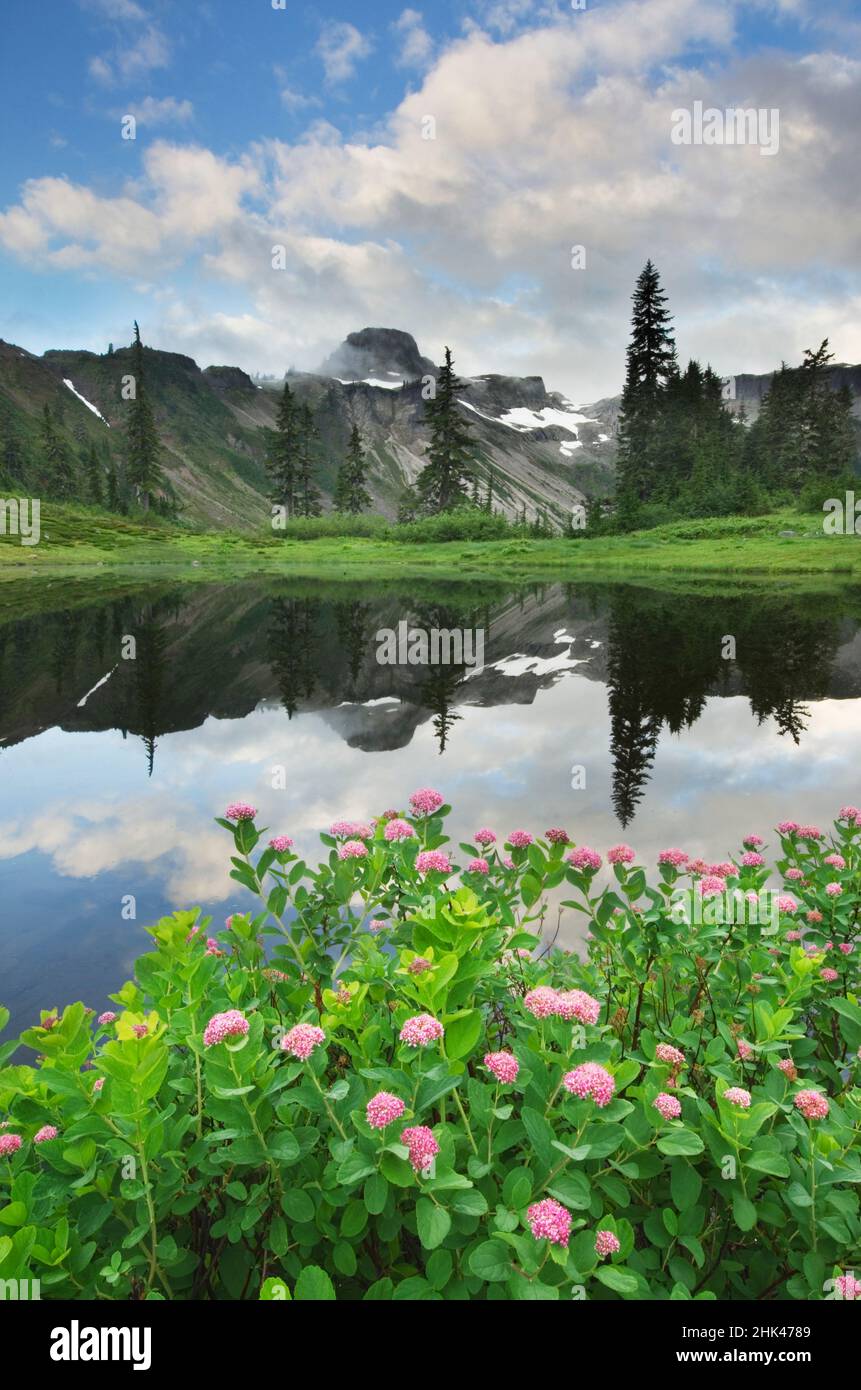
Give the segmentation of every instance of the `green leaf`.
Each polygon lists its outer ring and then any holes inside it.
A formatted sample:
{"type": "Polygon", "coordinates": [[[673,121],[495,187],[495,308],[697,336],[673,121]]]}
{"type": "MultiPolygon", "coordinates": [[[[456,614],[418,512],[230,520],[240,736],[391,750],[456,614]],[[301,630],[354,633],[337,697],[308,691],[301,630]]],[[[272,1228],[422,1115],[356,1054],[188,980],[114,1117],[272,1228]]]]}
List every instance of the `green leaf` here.
{"type": "Polygon", "coordinates": [[[487,1282],[500,1282],[507,1279],[511,1272],[511,1258],[509,1250],[502,1242],[495,1240],[487,1240],[472,1251],[469,1260],[470,1271],[479,1278],[487,1282]]]}
{"type": "Polygon", "coordinates": [[[703,1152],[705,1145],[699,1136],[688,1130],[681,1128],[661,1137],[657,1142],[657,1149],[666,1155],[675,1156],[692,1156],[703,1152]]]}
{"type": "Polygon", "coordinates": [[[449,1281],[453,1267],[453,1258],[450,1251],[438,1248],[428,1259],[425,1270],[425,1274],[428,1281],[435,1290],[442,1290],[449,1281]]]}
{"type": "Polygon", "coordinates": [[[386,1178],[380,1173],[375,1172],[368,1177],[365,1183],[363,1194],[366,1208],[371,1215],[380,1215],[385,1208],[388,1192],[388,1184],[386,1178]]]}
{"type": "Polygon", "coordinates": [[[314,1219],[316,1209],[312,1198],[302,1189],[293,1187],[284,1193],[281,1204],[284,1212],[293,1222],[308,1222],[314,1219]]]}
{"type": "Polygon", "coordinates": [[[445,1055],[451,1060],[458,1060],[468,1055],[473,1049],[483,1031],[483,1018],[480,1010],[475,1009],[446,1026],[445,1037],[445,1055]]]}
{"type": "Polygon", "coordinates": [[[696,1169],[680,1157],[671,1166],[671,1195],[677,1209],[681,1212],[688,1210],[695,1205],[702,1188],[702,1181],[696,1169]]]}
{"type": "Polygon", "coordinates": [[[427,1250],[434,1250],[443,1243],[451,1228],[451,1218],[448,1212],[428,1198],[420,1198],[416,1205],[417,1230],[422,1246],[427,1250]]]}
{"type": "Polygon", "coordinates": [[[270,1277],[262,1284],[259,1296],[259,1301],[291,1301],[291,1296],[289,1288],[283,1279],[275,1277],[270,1277]]]}
{"type": "Polygon", "coordinates": [[[733,1195],[733,1212],[736,1223],[741,1231],[749,1231],[755,1226],[757,1219],[756,1205],[742,1193],[738,1192],[733,1195]]]}
{"type": "Polygon", "coordinates": [[[790,1169],[787,1158],[781,1153],[775,1151],[765,1150],[751,1153],[745,1161],[745,1166],[753,1171],[760,1172],[779,1177],[789,1177],[790,1169]]]}
{"type": "Polygon", "coordinates": [[[321,1267],[311,1265],[304,1268],[301,1272],[295,1286],[294,1293],[294,1301],[336,1301],[336,1296],[333,1284],[329,1276],[321,1267]]]}
{"type": "Polygon", "coordinates": [[[622,1295],[631,1295],[636,1293],[638,1288],[638,1282],[636,1278],[621,1267],[622,1266],[612,1266],[600,1267],[595,1271],[595,1276],[605,1286],[622,1295]]]}

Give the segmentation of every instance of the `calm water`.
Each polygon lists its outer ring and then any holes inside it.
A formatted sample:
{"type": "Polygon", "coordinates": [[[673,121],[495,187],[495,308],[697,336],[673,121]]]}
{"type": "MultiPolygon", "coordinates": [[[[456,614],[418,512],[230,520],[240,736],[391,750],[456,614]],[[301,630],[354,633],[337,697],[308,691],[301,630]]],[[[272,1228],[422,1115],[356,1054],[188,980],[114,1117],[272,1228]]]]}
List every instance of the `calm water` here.
{"type": "MultiPolygon", "coordinates": [[[[337,817],[363,818],[404,802],[416,785],[436,785],[455,806],[450,829],[455,842],[485,823],[499,832],[563,825],[575,839],[603,850],[624,837],[648,860],[668,844],[717,860],[736,847],[744,831],[764,833],[781,817],[827,822],[842,802],[861,800],[861,594],[797,596],[772,591],[730,599],[680,597],[633,586],[393,586],[373,588],[269,581],[128,588],[122,595],[89,597],[57,582],[44,591],[21,590],[15,613],[0,620],[0,999],[13,1011],[10,1029],[21,1029],[45,1008],[80,998],[101,1010],[147,942],[139,927],[176,907],[202,905],[217,921],[249,902],[227,876],[229,840],[211,819],[232,799],[251,800],[272,832],[290,833],[302,854],[315,855],[316,835],[337,817]],[[422,628],[482,628],[486,634],[483,669],[379,665],[376,633],[405,619],[422,628]],[[122,920],[122,899],[136,897],[137,921],[122,920]],[[120,657],[126,634],[136,636],[136,660],[120,657]],[[735,637],[736,660],[721,657],[726,635],[735,637]],[[572,788],[572,768],[583,768],[586,786],[572,788]],[[275,790],[280,767],[286,768],[286,790],[275,790]]],[[[561,930],[574,938],[573,918],[561,930]]]]}

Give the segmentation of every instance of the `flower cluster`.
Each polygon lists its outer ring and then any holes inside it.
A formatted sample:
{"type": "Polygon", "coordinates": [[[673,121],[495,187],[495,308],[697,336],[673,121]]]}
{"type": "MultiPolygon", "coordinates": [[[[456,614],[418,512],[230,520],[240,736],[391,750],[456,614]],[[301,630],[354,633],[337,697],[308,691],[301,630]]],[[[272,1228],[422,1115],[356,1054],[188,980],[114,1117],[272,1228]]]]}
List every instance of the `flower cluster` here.
{"type": "Polygon", "coordinates": [[[300,1023],[291,1028],[281,1039],[281,1049],[300,1060],[307,1060],[315,1049],[325,1041],[325,1034],[321,1028],[307,1023],[300,1023]]]}
{"type": "Polygon", "coordinates": [[[585,1062],[563,1076],[563,1085],[571,1094],[580,1099],[593,1098],[597,1107],[602,1108],[609,1104],[615,1091],[615,1081],[610,1072],[599,1064],[592,1062],[585,1062]]]}
{"type": "Polygon", "coordinates": [[[372,1128],[381,1130],[393,1123],[403,1115],[405,1108],[404,1102],[392,1093],[384,1091],[380,1091],[369,1100],[366,1107],[366,1118],[368,1125],[372,1128]]]}
{"type": "Polygon", "coordinates": [[[203,1034],[203,1044],[208,1047],[219,1043],[231,1037],[239,1037],[248,1035],[250,1025],[248,1019],[238,1010],[233,1009],[226,1012],[214,1015],[207,1024],[203,1034]]]}
{"type": "Polygon", "coordinates": [[[409,1160],[415,1172],[420,1175],[427,1170],[436,1156],[440,1151],[440,1147],[431,1130],[425,1126],[406,1127],[400,1134],[401,1142],[407,1146],[409,1153],[409,1160]]]}
{"type": "Polygon", "coordinates": [[[514,1055],[506,1051],[493,1052],[484,1055],[484,1064],[501,1084],[511,1084],[516,1081],[519,1071],[519,1064],[514,1055]]]}
{"type": "Polygon", "coordinates": [[[436,1041],[442,1037],[444,1032],[443,1025],[430,1014],[424,1013],[407,1019],[400,1030],[399,1039],[410,1047],[426,1046],[436,1041]]]}
{"type": "Polygon", "coordinates": [[[572,1220],[570,1212],[558,1202],[550,1197],[528,1206],[527,1219],[533,1236],[536,1240],[545,1239],[552,1244],[567,1247],[569,1242],[572,1220]]]}

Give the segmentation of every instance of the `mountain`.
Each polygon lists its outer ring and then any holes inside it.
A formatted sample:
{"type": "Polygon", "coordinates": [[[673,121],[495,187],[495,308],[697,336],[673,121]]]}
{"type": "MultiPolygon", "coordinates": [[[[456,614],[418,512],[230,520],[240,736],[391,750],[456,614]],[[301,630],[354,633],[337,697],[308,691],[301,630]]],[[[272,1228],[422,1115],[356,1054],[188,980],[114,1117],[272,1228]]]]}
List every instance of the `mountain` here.
{"type": "MultiPolygon", "coordinates": [[[[186,355],[144,348],[145,375],[163,451],[162,465],[184,520],[196,524],[250,531],[266,525],[270,514],[266,471],[267,431],[274,427],[282,381],[252,378],[237,366],[200,367],[186,355]]],[[[531,520],[541,508],[564,526],[575,502],[612,492],[620,397],[611,397],[580,407],[560,393],[547,388],[542,378],[487,374],[462,378],[460,408],[471,429],[481,494],[485,493],[492,472],[494,507],[513,517],[525,510],[531,520]]],[[[360,430],[369,460],[368,487],[375,510],[393,519],[404,487],[415,481],[425,463],[428,440],[425,405],[428,386],[438,370],[408,332],[370,326],[349,335],[315,372],[288,372],[285,378],[300,401],[309,404],[320,438],[315,467],[327,507],[354,423],[360,430]]],[[[38,497],[42,416],[46,404],[79,472],[93,443],[102,463],[123,464],[126,403],[122,380],[132,372],[130,347],[99,354],[84,350],[48,350],[41,358],[0,339],[0,488],[25,488],[38,497]]],[[[730,377],[736,394],[729,404],[754,418],[772,375],[730,377]]],[[[832,385],[850,384],[861,430],[861,366],[831,366],[832,385]]]]}

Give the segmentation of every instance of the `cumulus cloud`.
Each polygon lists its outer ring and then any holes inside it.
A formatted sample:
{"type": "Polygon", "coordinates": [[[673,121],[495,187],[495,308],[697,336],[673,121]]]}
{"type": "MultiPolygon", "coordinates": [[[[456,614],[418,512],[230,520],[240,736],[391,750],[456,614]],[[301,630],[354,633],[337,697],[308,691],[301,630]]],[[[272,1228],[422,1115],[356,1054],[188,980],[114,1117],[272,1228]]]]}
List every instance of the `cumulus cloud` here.
{"type": "MultiPolygon", "coordinates": [[[[233,162],[200,148],[160,143],[145,151],[143,177],[112,196],[62,179],[31,179],[0,220],[0,241],[17,256],[58,266],[95,266],[154,279],[185,256],[214,284],[190,298],[174,295],[163,321],[164,346],[180,347],[205,361],[230,359],[275,371],[289,361],[311,369],[346,332],[373,322],[409,329],[431,357],[450,341],[462,372],[536,373],[582,403],[620,389],[633,281],[648,255],[663,273],[676,321],[680,355],[698,355],[724,373],[767,370],[827,335],[843,360],[861,360],[859,245],[854,137],[861,113],[858,61],[849,51],[764,52],[746,59],[735,56],[734,8],[722,0],[627,0],[574,13],[499,39],[476,27],[440,51],[416,90],[408,92],[372,136],[345,136],[328,121],[314,121],[296,141],[262,140],[233,162]],[[780,153],[766,160],[755,146],[677,146],[670,139],[673,111],[699,100],[707,106],[749,105],[780,110],[780,153]],[[272,246],[287,248],[286,270],[272,270],[272,246]],[[573,245],[586,247],[586,270],[571,269],[573,245]],[[231,285],[231,314],[219,302],[219,281],[231,285]],[[434,117],[436,138],[426,140],[427,116],[434,117]]],[[[329,26],[328,74],[343,77],[366,42],[351,25],[329,26]]]]}
{"type": "Polygon", "coordinates": [[[158,98],[148,96],[139,102],[131,103],[123,114],[132,114],[140,124],[151,127],[164,124],[185,123],[192,119],[194,112],[192,103],[188,99],[178,100],[174,97],[158,98]]]}
{"type": "Polygon", "coordinates": [[[368,56],[372,50],[372,43],[351,23],[331,20],[327,22],[323,27],[316,49],[323,63],[327,83],[334,85],[347,81],[353,76],[358,62],[368,56]]]}
{"type": "Polygon", "coordinates": [[[405,9],[391,28],[398,37],[399,49],[396,61],[399,66],[423,68],[429,61],[433,51],[433,40],[424,27],[422,13],[412,9],[405,9]]]}

